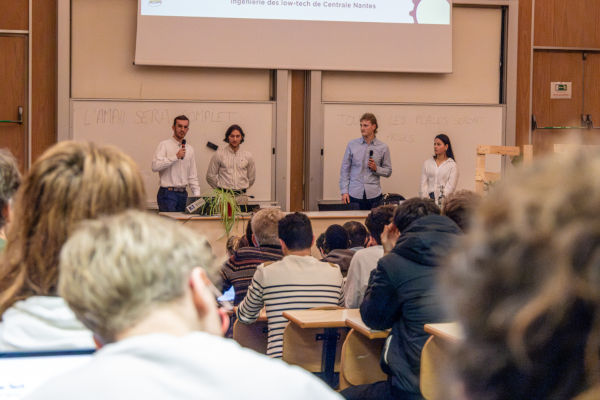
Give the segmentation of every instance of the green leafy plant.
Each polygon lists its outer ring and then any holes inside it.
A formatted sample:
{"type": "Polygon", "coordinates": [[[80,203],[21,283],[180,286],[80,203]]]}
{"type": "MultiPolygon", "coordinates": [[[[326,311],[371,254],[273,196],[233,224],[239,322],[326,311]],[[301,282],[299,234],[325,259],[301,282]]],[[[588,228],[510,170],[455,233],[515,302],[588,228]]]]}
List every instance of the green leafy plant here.
{"type": "Polygon", "coordinates": [[[241,213],[241,210],[236,200],[236,194],[231,189],[221,189],[217,188],[212,190],[211,196],[207,198],[207,202],[206,207],[208,215],[220,215],[222,220],[226,235],[229,236],[231,230],[235,224],[236,220],[241,213]]]}

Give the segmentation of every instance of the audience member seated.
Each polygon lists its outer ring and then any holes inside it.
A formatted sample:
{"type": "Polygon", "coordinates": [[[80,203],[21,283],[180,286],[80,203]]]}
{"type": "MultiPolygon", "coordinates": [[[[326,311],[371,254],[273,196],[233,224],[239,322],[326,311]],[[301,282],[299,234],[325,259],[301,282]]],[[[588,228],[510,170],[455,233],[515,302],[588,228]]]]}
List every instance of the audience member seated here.
{"type": "Polygon", "coordinates": [[[315,245],[317,248],[321,256],[321,259],[325,257],[327,253],[325,247],[325,234],[324,232],[320,234],[316,240],[315,245]]]}
{"type": "Polygon", "coordinates": [[[442,206],[442,215],[445,215],[451,219],[460,227],[463,232],[469,231],[472,215],[478,206],[481,200],[481,196],[475,192],[463,189],[450,194],[446,198],[442,206]]]}
{"type": "Polygon", "coordinates": [[[289,321],[281,315],[286,310],[308,309],[313,307],[343,304],[342,275],[337,265],[322,262],[311,256],[311,249],[314,239],[311,223],[308,217],[300,212],[287,215],[279,221],[278,232],[284,256],[280,261],[260,265],[257,269],[245,298],[237,309],[237,316],[241,323],[253,323],[259,315],[261,309],[265,306],[268,320],[268,340],[267,355],[281,359],[282,351],[283,330],[289,321]]]}
{"type": "Polygon", "coordinates": [[[420,362],[421,351],[429,335],[422,330],[425,323],[444,321],[441,301],[434,287],[435,276],[442,257],[448,252],[460,232],[460,228],[449,218],[439,215],[439,209],[432,199],[413,198],[405,201],[397,207],[394,216],[394,223],[387,226],[382,236],[385,256],[379,260],[376,268],[372,273],[360,310],[361,316],[366,325],[373,329],[392,329],[382,352],[382,370],[388,374],[388,380],[366,385],[350,387],[341,393],[348,399],[422,399],[419,386],[420,362]]]}
{"type": "Polygon", "coordinates": [[[241,237],[237,236],[230,236],[227,240],[226,244],[226,248],[227,256],[229,257],[233,256],[239,247],[240,243],[241,237]]]}
{"type": "Polygon", "coordinates": [[[214,261],[208,242],[191,231],[171,221],[137,211],[129,211],[122,214],[83,223],[67,242],[61,254],[59,292],[80,319],[103,345],[90,362],[40,387],[30,398],[35,399],[233,399],[237,398],[252,399],[337,399],[338,395],[309,374],[240,347],[236,342],[219,337],[228,324],[227,315],[216,307],[214,288],[205,271],[214,261]]]}
{"type": "Polygon", "coordinates": [[[246,229],[245,234],[240,240],[239,245],[238,243],[238,248],[247,247],[253,247],[252,236],[253,232],[252,231],[252,222],[253,216],[252,216],[246,225],[246,229]]]}
{"type": "Polygon", "coordinates": [[[377,265],[378,260],[382,257],[384,253],[381,239],[381,235],[386,225],[392,223],[396,205],[385,205],[373,209],[366,218],[365,223],[369,230],[371,238],[375,241],[376,245],[359,250],[356,252],[351,261],[344,290],[345,302],[346,308],[358,308],[362,302],[369,280],[371,272],[377,265]]]}
{"type": "Polygon", "coordinates": [[[504,399],[520,400],[539,399],[567,400],[600,399],[598,373],[600,363],[598,345],[600,313],[600,179],[600,158],[581,154],[563,154],[540,162],[498,183],[492,192],[485,197],[475,215],[471,229],[443,271],[443,283],[452,314],[462,325],[465,337],[458,356],[450,357],[465,397],[471,400],[504,399]]]}
{"type": "Polygon", "coordinates": [[[278,209],[271,208],[260,210],[252,219],[252,232],[251,239],[254,245],[250,247],[240,247],[223,265],[221,269],[221,276],[223,283],[223,292],[233,286],[235,291],[234,305],[239,305],[245,296],[257,266],[265,262],[280,260],[283,256],[278,234],[278,222],[285,214],[278,209]]]}
{"type": "Polygon", "coordinates": [[[355,221],[349,221],[343,224],[343,228],[347,231],[350,243],[349,246],[350,250],[356,251],[364,248],[368,245],[370,238],[367,229],[364,225],[359,222],[355,221]]]}
{"type": "Polygon", "coordinates": [[[11,201],[14,194],[17,190],[21,183],[21,176],[14,156],[6,149],[1,149],[0,152],[0,252],[3,252],[6,244],[6,226],[11,220],[11,201]]]}
{"type": "Polygon", "coordinates": [[[99,147],[89,143],[61,142],[48,150],[33,164],[15,198],[14,221],[9,230],[4,260],[0,269],[0,313],[2,320],[0,327],[0,350],[33,350],[46,349],[89,348],[94,346],[90,332],[79,322],[61,298],[57,296],[56,288],[58,279],[58,258],[61,247],[75,227],[82,220],[118,212],[130,208],[144,209],[145,195],[141,176],[134,161],[114,147],[99,147]]]}
{"type": "Polygon", "coordinates": [[[325,241],[324,245],[326,249],[327,255],[320,261],[333,263],[338,265],[344,277],[346,276],[351,260],[355,253],[356,252],[348,248],[350,243],[347,232],[341,225],[335,224],[330,226],[329,226],[325,232],[325,241]]]}

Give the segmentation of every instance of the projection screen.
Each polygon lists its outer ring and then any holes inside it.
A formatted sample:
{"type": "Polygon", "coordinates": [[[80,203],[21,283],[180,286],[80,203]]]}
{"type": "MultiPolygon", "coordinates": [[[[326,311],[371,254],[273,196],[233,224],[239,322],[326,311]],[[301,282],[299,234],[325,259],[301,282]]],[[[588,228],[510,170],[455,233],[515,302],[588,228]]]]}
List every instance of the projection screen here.
{"type": "Polygon", "coordinates": [[[380,71],[448,73],[452,71],[452,59],[451,0],[361,0],[355,1],[327,0],[139,0],[135,62],[139,65],[161,65],[277,69],[380,71]]]}

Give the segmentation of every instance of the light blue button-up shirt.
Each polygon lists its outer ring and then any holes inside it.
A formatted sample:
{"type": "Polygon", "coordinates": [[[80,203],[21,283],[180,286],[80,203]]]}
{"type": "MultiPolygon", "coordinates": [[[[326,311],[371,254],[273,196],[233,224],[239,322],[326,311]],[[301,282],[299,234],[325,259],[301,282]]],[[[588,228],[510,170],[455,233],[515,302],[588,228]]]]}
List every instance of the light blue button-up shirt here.
{"type": "Polygon", "coordinates": [[[343,159],[340,174],[340,190],[341,194],[348,194],[353,197],[363,199],[363,193],[366,193],[367,200],[381,195],[380,176],[387,177],[391,176],[392,170],[391,158],[389,149],[387,145],[375,137],[369,145],[363,137],[353,140],[348,143],[343,159]],[[377,167],[377,171],[372,171],[368,166],[369,154],[370,150],[373,150],[373,159],[377,167]]]}

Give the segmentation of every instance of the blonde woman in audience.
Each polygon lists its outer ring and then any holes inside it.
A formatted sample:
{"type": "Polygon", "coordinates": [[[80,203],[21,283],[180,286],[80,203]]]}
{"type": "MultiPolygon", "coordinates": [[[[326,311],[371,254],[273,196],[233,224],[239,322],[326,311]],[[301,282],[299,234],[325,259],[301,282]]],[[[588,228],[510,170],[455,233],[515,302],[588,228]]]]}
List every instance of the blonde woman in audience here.
{"type": "Polygon", "coordinates": [[[115,148],[97,146],[87,143],[61,142],[48,150],[35,162],[17,194],[15,201],[14,222],[9,231],[5,255],[0,271],[0,350],[24,350],[93,347],[92,335],[75,318],[73,314],[61,298],[57,296],[58,260],[61,247],[78,222],[105,214],[111,214],[130,208],[142,209],[145,198],[143,184],[138,168],[130,158],[115,148]]]}
{"type": "Polygon", "coordinates": [[[521,399],[596,399],[600,398],[600,182],[600,158],[578,153],[549,159],[498,183],[496,190],[485,197],[461,246],[444,270],[443,281],[452,312],[464,329],[465,338],[456,356],[451,358],[465,393],[463,397],[470,400],[521,399]]]}
{"type": "Polygon", "coordinates": [[[21,182],[21,176],[15,159],[8,149],[0,149],[0,253],[4,250],[6,243],[6,232],[7,224],[11,218],[11,201],[14,194],[17,190],[21,182]]]}

